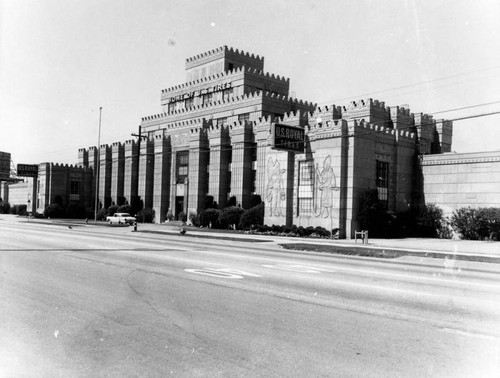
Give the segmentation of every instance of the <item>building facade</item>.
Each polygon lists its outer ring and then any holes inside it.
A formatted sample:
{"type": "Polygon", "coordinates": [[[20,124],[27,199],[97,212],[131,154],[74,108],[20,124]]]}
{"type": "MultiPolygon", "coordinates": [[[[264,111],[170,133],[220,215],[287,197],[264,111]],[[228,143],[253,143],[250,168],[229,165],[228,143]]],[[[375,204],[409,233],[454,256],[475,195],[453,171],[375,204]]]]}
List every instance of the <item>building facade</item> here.
{"type": "Polygon", "coordinates": [[[426,155],[420,157],[423,177],[423,195],[426,203],[436,203],[443,209],[446,216],[450,216],[454,210],[464,207],[500,207],[500,150],[490,152],[458,153],[449,153],[438,155],[426,155]]]}
{"type": "Polygon", "coordinates": [[[412,113],[405,107],[390,107],[376,100],[366,99],[339,106],[317,107],[314,103],[289,97],[289,79],[264,72],[264,58],[223,46],[186,60],[186,82],[160,91],[160,113],[142,118],[140,139],[133,140],[79,150],[79,164],[93,172],[100,206],[136,202],[154,209],[157,222],[163,222],[169,209],[175,214],[196,212],[205,208],[210,198],[222,209],[233,196],[238,205],[247,208],[253,203],[252,196],[258,195],[265,203],[265,223],[304,226],[322,226],[328,229],[338,228],[342,237],[351,237],[358,226],[357,215],[361,193],[377,188],[379,197],[390,211],[405,211],[422,196],[417,184],[421,175],[418,158],[420,154],[440,154],[451,150],[452,122],[434,119],[429,115],[412,113]],[[304,148],[298,151],[276,144],[276,125],[302,131],[304,148]]]}
{"type": "Polygon", "coordinates": [[[28,212],[37,213],[43,213],[46,207],[51,204],[58,203],[65,208],[72,205],[76,205],[86,208],[92,208],[92,170],[84,167],[64,164],[44,163],[38,164],[38,175],[35,177],[26,177],[23,182],[12,183],[1,183],[3,198],[4,202],[8,202],[12,205],[27,205],[28,212]]]}

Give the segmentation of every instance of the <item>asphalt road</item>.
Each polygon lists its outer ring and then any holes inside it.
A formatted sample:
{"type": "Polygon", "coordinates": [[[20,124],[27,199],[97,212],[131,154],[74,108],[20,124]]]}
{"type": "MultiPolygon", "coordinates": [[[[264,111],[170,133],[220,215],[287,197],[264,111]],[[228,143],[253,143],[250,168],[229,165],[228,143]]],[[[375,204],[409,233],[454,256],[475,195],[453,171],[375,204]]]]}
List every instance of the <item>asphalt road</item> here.
{"type": "Polygon", "coordinates": [[[227,240],[131,232],[132,228],[85,225],[73,225],[71,229],[64,225],[29,222],[17,218],[0,216],[0,376],[66,377],[125,376],[260,376],[493,377],[500,377],[500,265],[441,259],[404,258],[395,260],[323,255],[285,251],[269,242],[227,240]]]}

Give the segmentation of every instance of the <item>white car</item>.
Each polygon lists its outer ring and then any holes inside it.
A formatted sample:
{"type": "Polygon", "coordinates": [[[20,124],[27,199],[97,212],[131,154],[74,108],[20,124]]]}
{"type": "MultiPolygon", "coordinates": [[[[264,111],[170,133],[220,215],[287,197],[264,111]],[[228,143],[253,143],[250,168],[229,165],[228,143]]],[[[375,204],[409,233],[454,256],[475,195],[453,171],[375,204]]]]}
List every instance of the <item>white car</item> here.
{"type": "Polygon", "coordinates": [[[107,222],[111,225],[116,224],[120,225],[122,224],[133,225],[136,220],[136,218],[127,213],[116,213],[112,216],[109,216],[106,218],[107,222]]]}

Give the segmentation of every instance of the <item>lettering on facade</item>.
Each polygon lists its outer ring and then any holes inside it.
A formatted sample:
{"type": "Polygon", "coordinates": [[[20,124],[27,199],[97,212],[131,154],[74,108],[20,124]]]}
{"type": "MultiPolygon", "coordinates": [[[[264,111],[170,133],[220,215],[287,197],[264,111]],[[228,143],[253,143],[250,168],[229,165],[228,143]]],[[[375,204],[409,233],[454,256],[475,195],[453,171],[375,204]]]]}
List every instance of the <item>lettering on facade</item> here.
{"type": "Polygon", "coordinates": [[[232,84],[231,82],[227,82],[210,87],[203,89],[190,92],[189,92],[169,98],[168,102],[172,103],[173,102],[184,100],[202,95],[208,94],[221,91],[232,88],[232,84]]]}
{"type": "Polygon", "coordinates": [[[272,148],[283,150],[301,153],[303,153],[305,148],[305,133],[303,128],[300,128],[286,125],[274,124],[271,131],[272,137],[272,148]]]}
{"type": "Polygon", "coordinates": [[[38,175],[38,165],[21,164],[17,164],[17,175],[19,176],[32,177],[37,177],[38,175]]]}

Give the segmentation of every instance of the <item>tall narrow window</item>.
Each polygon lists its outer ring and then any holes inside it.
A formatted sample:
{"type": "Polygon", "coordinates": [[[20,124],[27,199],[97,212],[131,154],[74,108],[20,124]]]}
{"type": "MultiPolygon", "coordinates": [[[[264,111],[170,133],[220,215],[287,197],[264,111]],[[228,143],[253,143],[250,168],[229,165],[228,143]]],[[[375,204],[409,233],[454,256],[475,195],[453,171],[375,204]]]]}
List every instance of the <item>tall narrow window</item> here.
{"type": "Polygon", "coordinates": [[[176,157],[176,182],[179,183],[184,183],[186,178],[188,177],[189,157],[189,151],[178,151],[176,157]]]}
{"type": "Polygon", "coordinates": [[[299,182],[298,205],[298,215],[313,215],[313,192],[314,168],[313,161],[299,161],[299,182]]]}
{"type": "Polygon", "coordinates": [[[389,176],[389,163],[377,160],[376,163],[376,185],[378,193],[378,198],[385,206],[387,209],[388,203],[388,198],[389,176]]]}

